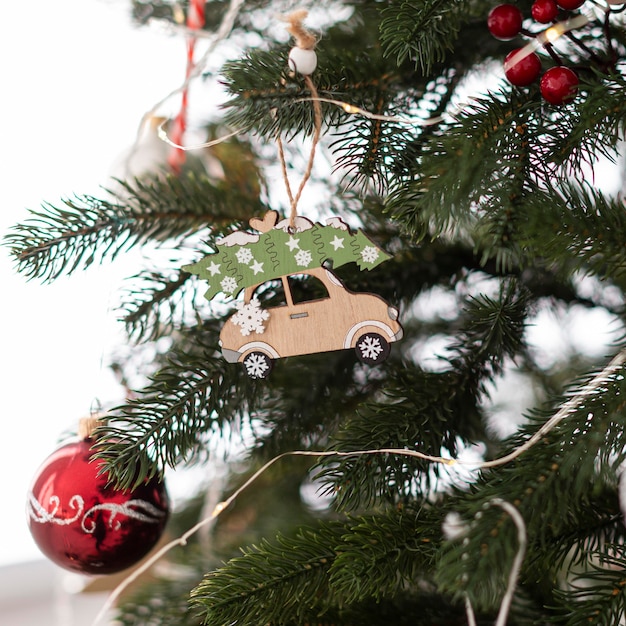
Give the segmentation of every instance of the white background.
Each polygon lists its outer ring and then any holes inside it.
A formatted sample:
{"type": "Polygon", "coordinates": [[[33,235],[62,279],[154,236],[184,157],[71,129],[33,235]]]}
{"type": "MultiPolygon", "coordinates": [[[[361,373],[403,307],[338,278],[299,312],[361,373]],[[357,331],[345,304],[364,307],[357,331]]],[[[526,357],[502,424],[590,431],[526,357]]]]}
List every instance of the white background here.
{"type": "MultiPolygon", "coordinates": [[[[0,134],[0,237],[6,234],[11,225],[26,218],[26,209],[38,209],[44,201],[60,207],[60,198],[87,192],[102,198],[102,189],[121,153],[133,143],[143,114],[183,82],[186,62],[185,43],[183,37],[131,25],[129,0],[32,0],[28,3],[12,2],[4,4],[0,30],[1,129],[0,134]]],[[[141,256],[137,251],[114,263],[107,262],[46,285],[17,274],[5,246],[0,249],[0,417],[2,424],[0,439],[0,564],[41,557],[27,530],[24,505],[27,488],[39,464],[52,452],[62,434],[75,429],[80,418],[88,414],[98,401],[106,404],[120,400],[124,394],[108,369],[108,356],[122,339],[115,308],[123,278],[140,270],[141,256]]],[[[177,100],[171,104],[170,114],[178,108],[177,100]]]]}

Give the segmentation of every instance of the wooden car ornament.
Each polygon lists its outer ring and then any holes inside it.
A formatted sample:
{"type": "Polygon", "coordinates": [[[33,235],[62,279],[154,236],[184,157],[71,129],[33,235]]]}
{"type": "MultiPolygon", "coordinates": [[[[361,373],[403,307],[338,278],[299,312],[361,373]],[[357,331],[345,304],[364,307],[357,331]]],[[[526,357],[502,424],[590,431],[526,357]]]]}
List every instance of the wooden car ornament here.
{"type": "Polygon", "coordinates": [[[337,267],[354,261],[362,269],[371,269],[390,257],[359,231],[354,234],[339,217],[330,218],[325,226],[297,216],[293,229],[288,220],[278,221],[278,213],[270,210],[262,219],[252,218],[249,225],[259,232],[236,231],[216,242],[219,251],[182,268],[208,281],[209,286],[205,296],[210,300],[220,292],[235,298],[243,291],[243,300],[236,303],[236,311],[225,323],[220,335],[220,344],[223,356],[228,362],[241,362],[250,378],[267,378],[276,358],[355,348],[357,357],[364,363],[377,364],[385,360],[390,353],[390,344],[402,338],[398,310],[376,294],[350,292],[328,266],[337,267]]]}

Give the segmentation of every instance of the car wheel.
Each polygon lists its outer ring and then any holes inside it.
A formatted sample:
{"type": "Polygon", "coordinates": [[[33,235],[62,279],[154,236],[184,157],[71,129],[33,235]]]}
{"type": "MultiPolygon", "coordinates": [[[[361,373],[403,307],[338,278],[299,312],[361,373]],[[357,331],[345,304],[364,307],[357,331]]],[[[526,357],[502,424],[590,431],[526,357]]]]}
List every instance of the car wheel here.
{"type": "Polygon", "coordinates": [[[264,379],[268,377],[273,367],[273,361],[268,355],[263,352],[257,351],[253,351],[246,355],[242,361],[246,374],[253,379],[264,379]]]}
{"type": "Polygon", "coordinates": [[[377,364],[386,360],[390,353],[391,348],[389,342],[380,334],[372,332],[368,332],[361,336],[357,341],[355,345],[355,349],[357,357],[361,362],[368,364],[377,364]]]}

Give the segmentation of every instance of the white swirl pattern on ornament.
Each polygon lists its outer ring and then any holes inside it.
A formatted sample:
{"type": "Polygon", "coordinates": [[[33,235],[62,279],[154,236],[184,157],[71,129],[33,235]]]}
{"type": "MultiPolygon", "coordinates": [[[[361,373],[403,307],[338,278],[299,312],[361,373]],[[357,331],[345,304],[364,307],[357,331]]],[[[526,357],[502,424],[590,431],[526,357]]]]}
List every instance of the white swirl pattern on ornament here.
{"type": "Polygon", "coordinates": [[[96,530],[96,522],[91,519],[89,527],[87,525],[88,518],[97,511],[102,510],[107,510],[111,512],[109,520],[108,527],[118,531],[121,527],[121,523],[119,520],[113,525],[117,514],[120,513],[128,518],[135,519],[147,523],[159,523],[160,519],[165,516],[165,512],[159,509],[148,502],[137,499],[132,499],[122,504],[104,503],[96,505],[89,509],[82,518],[81,526],[84,531],[91,534],[96,530]]]}
{"type": "Polygon", "coordinates": [[[69,518],[57,517],[60,505],[60,500],[58,496],[51,496],[49,502],[52,506],[52,511],[47,511],[31,492],[28,499],[29,505],[28,514],[33,521],[39,523],[51,523],[61,525],[69,525],[81,519],[81,528],[88,534],[94,533],[97,522],[87,519],[101,509],[111,512],[108,524],[109,528],[118,531],[122,525],[120,520],[115,521],[118,514],[147,523],[158,523],[167,514],[148,502],[137,499],[130,500],[123,504],[104,503],[93,506],[83,514],[84,504],[83,498],[79,495],[72,496],[69,501],[69,506],[77,511],[73,517],[69,518]]]}
{"type": "Polygon", "coordinates": [[[60,525],[68,525],[73,523],[78,520],[82,513],[84,506],[84,501],[81,496],[75,495],[69,500],[69,504],[72,509],[77,509],[76,515],[71,518],[60,518],[56,517],[60,504],[60,500],[58,496],[50,496],[49,503],[53,506],[52,510],[48,512],[39,502],[31,492],[28,498],[30,506],[28,512],[31,519],[38,523],[52,523],[60,525]]]}

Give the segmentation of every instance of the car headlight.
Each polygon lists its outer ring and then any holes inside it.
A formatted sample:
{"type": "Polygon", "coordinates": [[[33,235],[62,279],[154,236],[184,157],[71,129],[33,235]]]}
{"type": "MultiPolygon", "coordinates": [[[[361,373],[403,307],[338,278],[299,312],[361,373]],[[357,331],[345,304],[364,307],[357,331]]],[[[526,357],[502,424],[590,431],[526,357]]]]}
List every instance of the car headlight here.
{"type": "Polygon", "coordinates": [[[393,320],[397,320],[399,316],[399,312],[398,308],[392,306],[388,306],[388,313],[389,317],[393,320]]]}

